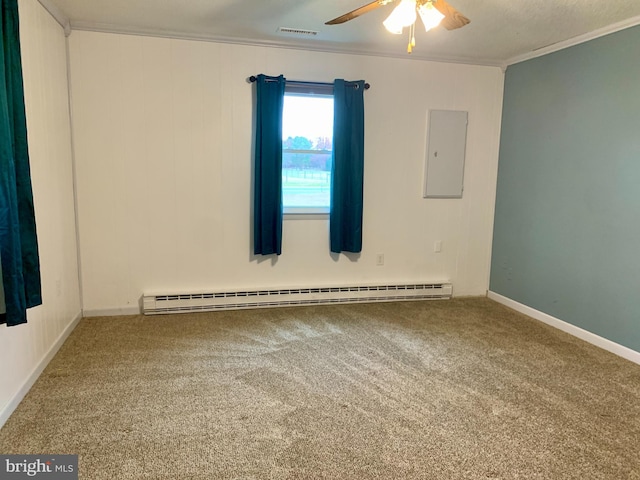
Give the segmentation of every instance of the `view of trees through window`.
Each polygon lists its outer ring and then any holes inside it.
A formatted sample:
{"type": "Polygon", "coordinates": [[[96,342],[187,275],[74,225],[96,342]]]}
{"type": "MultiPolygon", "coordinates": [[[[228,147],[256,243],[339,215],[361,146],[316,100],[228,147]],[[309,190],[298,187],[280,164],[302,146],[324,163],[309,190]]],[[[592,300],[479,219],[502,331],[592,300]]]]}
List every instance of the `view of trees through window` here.
{"type": "Polygon", "coordinates": [[[283,156],[282,160],[283,202],[285,208],[298,207],[329,207],[330,199],[333,120],[333,97],[324,95],[285,95],[283,118],[283,156]]]}

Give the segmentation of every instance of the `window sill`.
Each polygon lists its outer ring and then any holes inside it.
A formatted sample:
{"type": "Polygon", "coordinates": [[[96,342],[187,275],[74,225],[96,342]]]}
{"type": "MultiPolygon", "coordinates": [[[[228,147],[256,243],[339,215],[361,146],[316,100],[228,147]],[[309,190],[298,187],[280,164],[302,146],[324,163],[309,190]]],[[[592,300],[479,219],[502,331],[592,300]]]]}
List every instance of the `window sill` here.
{"type": "Polygon", "coordinates": [[[285,207],[283,214],[284,219],[291,220],[321,219],[329,219],[329,207],[285,207]]]}

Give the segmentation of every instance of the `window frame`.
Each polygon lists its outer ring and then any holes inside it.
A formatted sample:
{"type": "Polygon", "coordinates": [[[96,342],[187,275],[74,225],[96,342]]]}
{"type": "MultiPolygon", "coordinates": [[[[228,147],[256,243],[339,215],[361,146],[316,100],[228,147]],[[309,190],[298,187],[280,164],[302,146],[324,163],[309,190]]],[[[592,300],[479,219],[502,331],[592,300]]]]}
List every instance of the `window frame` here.
{"type": "MultiPolygon", "coordinates": [[[[285,96],[290,95],[310,97],[318,96],[319,97],[329,97],[334,98],[334,93],[333,84],[312,83],[298,82],[287,82],[285,86],[285,96]]],[[[285,207],[283,202],[283,214],[284,218],[295,219],[318,219],[329,218],[330,206],[314,207],[285,207]]],[[[333,173],[333,161],[330,172],[333,173]]],[[[330,152],[333,160],[333,151],[330,152]]],[[[324,151],[312,151],[316,153],[324,151]]],[[[285,153],[284,147],[282,152],[285,153]]]]}

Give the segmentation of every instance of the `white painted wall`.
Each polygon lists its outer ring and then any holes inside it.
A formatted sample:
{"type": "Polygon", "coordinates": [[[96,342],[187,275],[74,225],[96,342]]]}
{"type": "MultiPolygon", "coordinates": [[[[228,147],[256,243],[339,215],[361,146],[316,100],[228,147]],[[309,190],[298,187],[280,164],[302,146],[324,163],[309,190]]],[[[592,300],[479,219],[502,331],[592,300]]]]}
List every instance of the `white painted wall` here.
{"type": "Polygon", "coordinates": [[[0,326],[0,406],[0,427],[15,407],[80,317],[81,308],[79,294],[70,130],[68,107],[65,37],[62,29],[36,0],[19,0],[20,27],[28,134],[35,209],[41,266],[43,305],[28,311],[28,324],[12,327],[0,326]]]}
{"type": "Polygon", "coordinates": [[[85,314],[137,310],[142,292],[164,292],[263,287],[415,281],[452,281],[456,295],[484,295],[487,289],[501,113],[503,73],[497,68],[160,38],[77,31],[70,36],[73,121],[77,170],[79,230],[85,314]],[[363,251],[358,261],[342,256],[335,260],[329,253],[328,220],[285,220],[283,254],[275,261],[251,256],[252,87],[245,79],[254,73],[283,74],[289,79],[319,81],[366,79],[373,87],[366,93],[365,198],[363,251]],[[422,199],[427,113],[429,109],[468,110],[469,120],[464,199],[458,200],[422,199]],[[442,254],[432,252],[435,240],[443,240],[442,254]],[[376,253],[385,253],[385,266],[376,266],[376,253]]]}

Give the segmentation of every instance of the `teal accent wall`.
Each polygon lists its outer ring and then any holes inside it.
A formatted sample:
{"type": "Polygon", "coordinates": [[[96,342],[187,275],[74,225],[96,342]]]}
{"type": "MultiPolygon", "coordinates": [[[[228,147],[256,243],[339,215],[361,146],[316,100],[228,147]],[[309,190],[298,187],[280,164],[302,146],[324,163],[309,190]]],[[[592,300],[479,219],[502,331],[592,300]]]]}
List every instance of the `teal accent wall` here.
{"type": "Polygon", "coordinates": [[[492,291],[640,352],[640,27],[634,27],[554,53],[511,66],[506,70],[490,285],[492,291]]]}

